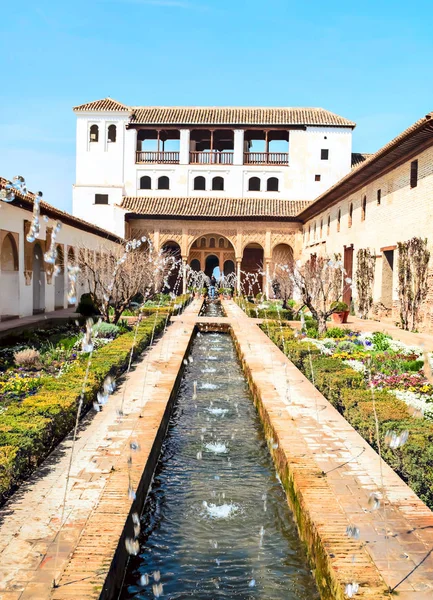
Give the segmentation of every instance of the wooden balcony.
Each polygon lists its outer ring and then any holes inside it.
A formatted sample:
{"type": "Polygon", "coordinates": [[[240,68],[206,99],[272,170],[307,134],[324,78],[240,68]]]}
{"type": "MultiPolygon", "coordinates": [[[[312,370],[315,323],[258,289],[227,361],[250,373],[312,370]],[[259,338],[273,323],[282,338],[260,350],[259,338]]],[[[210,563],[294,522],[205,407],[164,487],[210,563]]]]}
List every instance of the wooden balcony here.
{"type": "Polygon", "coordinates": [[[179,164],[179,152],[149,151],[136,151],[136,163],[157,164],[179,164]]]}
{"type": "Polygon", "coordinates": [[[273,152],[244,152],[244,164],[257,165],[289,165],[289,153],[273,152]]]}
{"type": "Polygon", "coordinates": [[[190,151],[190,164],[202,164],[207,165],[212,164],[229,165],[233,165],[233,152],[222,152],[216,151],[210,152],[204,152],[190,151]]]}

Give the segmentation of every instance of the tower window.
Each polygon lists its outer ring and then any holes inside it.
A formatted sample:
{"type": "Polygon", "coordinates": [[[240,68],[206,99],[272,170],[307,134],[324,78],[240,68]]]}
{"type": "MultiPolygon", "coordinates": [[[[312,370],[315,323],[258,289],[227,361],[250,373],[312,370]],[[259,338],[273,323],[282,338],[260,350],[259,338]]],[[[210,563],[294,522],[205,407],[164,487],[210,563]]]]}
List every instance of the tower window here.
{"type": "Polygon", "coordinates": [[[95,194],[95,204],[103,204],[108,205],[108,198],[109,198],[108,194],[95,194]]]}
{"type": "Polygon", "coordinates": [[[99,138],[99,129],[98,125],[95,124],[91,126],[89,132],[89,141],[92,143],[98,142],[99,138]]]}
{"type": "Polygon", "coordinates": [[[116,125],[112,124],[108,126],[108,132],[107,141],[110,143],[114,143],[116,142],[117,130],[116,125]]]}
{"type": "Polygon", "coordinates": [[[321,181],[321,176],[320,174],[316,174],[315,177],[315,181],[317,182],[321,181]]]}
{"type": "Polygon", "coordinates": [[[274,177],[272,177],[267,180],[267,191],[278,192],[279,190],[279,182],[278,178],[274,177]]]}
{"type": "Polygon", "coordinates": [[[146,190],[150,190],[151,188],[151,177],[149,176],[142,176],[140,179],[140,189],[146,190]]]}
{"type": "Polygon", "coordinates": [[[412,188],[417,187],[418,179],[418,160],[415,160],[411,162],[410,169],[410,187],[412,188]]]}
{"type": "Polygon", "coordinates": [[[201,176],[198,176],[194,178],[194,190],[205,190],[206,188],[206,182],[205,177],[201,176]]]}
{"type": "Polygon", "coordinates": [[[260,178],[256,177],[252,177],[249,179],[248,186],[248,191],[260,191],[261,185],[261,183],[260,178]]]}
{"type": "Polygon", "coordinates": [[[329,149],[321,149],[321,160],[328,160],[329,158],[329,149]]]}
{"type": "Polygon", "coordinates": [[[158,190],[168,190],[170,189],[169,184],[169,178],[166,176],[162,176],[158,178],[158,190]]]}
{"type": "Polygon", "coordinates": [[[224,181],[223,177],[217,176],[212,179],[212,190],[215,191],[223,191],[224,189],[224,181]]]}

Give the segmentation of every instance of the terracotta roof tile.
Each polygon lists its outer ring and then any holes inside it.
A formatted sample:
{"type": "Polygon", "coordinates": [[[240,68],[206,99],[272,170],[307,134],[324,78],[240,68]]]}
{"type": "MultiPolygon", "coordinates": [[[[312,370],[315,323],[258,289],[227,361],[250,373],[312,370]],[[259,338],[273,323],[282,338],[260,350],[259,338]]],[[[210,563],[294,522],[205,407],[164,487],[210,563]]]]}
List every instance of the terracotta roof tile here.
{"type": "Polygon", "coordinates": [[[240,198],[186,197],[124,197],[120,206],[128,212],[153,217],[215,218],[234,218],[255,219],[262,218],[294,220],[297,214],[308,205],[310,201],[298,201],[284,200],[277,198],[240,198]]]}
{"type": "Polygon", "coordinates": [[[103,99],[87,103],[77,106],[72,109],[75,111],[113,111],[130,112],[131,110],[129,107],[111,98],[108,97],[103,99]]]}
{"type": "Polygon", "coordinates": [[[130,107],[108,97],[103,99],[87,103],[74,107],[74,111],[118,111],[131,113],[131,123],[147,125],[280,125],[307,125],[330,126],[355,127],[355,123],[322,108],[282,107],[189,107],[140,106],[130,107]]]}
{"type": "Polygon", "coordinates": [[[352,159],[351,164],[352,168],[356,167],[362,163],[373,155],[372,153],[352,153],[352,159]]]}
{"type": "Polygon", "coordinates": [[[311,125],[355,127],[355,123],[322,108],[297,108],[283,107],[277,108],[267,107],[133,107],[132,123],[154,125],[160,124],[175,125],[296,125],[311,125]]]}
{"type": "MultiPolygon", "coordinates": [[[[41,201],[40,205],[41,209],[41,214],[60,221],[71,226],[105,238],[114,241],[120,241],[120,238],[114,234],[95,225],[72,215],[53,206],[45,201],[41,201]]],[[[33,210],[35,194],[28,191],[26,195],[16,191],[14,201],[8,204],[29,210],[33,210]]],[[[0,176],[0,189],[4,189],[7,184],[12,182],[0,176]]]]}

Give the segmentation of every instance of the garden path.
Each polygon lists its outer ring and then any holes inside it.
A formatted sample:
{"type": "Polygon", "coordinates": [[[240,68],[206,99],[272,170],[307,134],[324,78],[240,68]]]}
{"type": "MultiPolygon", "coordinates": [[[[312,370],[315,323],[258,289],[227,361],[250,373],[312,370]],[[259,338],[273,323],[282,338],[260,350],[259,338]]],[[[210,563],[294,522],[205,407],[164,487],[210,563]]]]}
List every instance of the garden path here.
{"type": "Polygon", "coordinates": [[[12,333],[17,333],[29,329],[33,329],[51,324],[56,324],[57,320],[64,321],[76,316],[76,307],[69,307],[67,308],[45,313],[2,321],[0,321],[0,338],[4,337],[12,333]]]}

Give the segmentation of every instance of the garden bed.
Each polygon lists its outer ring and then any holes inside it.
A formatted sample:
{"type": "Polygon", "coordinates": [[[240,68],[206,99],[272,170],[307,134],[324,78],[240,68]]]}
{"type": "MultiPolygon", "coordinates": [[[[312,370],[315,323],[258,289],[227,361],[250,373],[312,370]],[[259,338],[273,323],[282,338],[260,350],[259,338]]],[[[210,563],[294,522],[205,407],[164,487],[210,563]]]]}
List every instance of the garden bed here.
{"type": "MultiPolygon", "coordinates": [[[[71,430],[75,422],[77,407],[85,375],[88,357],[87,353],[80,353],[60,376],[40,375],[40,384],[34,395],[17,396],[4,403],[0,416],[0,499],[4,500],[22,479],[28,476],[48,455],[55,447],[71,430]]],[[[116,377],[127,367],[134,338],[135,330],[121,335],[94,351],[84,395],[84,405],[83,412],[91,405],[101,387],[103,380],[109,375],[116,377]]],[[[165,325],[168,315],[167,311],[166,314],[158,314],[145,320],[138,325],[134,356],[138,356],[150,342],[153,331],[160,332],[165,325]]]]}
{"type": "Polygon", "coordinates": [[[375,425],[375,409],[378,418],[382,455],[384,459],[429,507],[433,510],[433,387],[425,376],[423,369],[424,363],[421,348],[410,347],[381,333],[361,334],[336,328],[329,329],[325,339],[301,337],[286,323],[269,321],[260,326],[300,370],[313,382],[317,388],[341,413],[374,449],[378,450],[375,425]],[[397,435],[408,431],[408,441],[400,447],[392,449],[388,443],[393,433],[397,435]]]}

